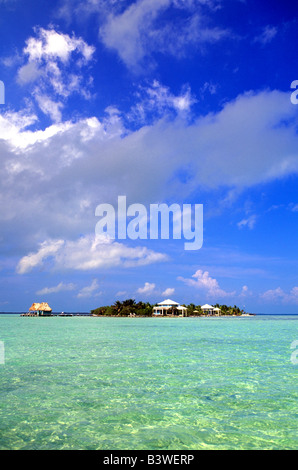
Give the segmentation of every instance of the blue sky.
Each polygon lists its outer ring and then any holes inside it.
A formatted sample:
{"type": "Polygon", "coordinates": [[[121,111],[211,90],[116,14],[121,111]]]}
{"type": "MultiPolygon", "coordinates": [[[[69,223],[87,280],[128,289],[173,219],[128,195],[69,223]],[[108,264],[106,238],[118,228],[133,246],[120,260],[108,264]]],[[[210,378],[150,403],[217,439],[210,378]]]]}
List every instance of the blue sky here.
{"type": "Polygon", "coordinates": [[[0,106],[1,202],[0,311],[26,311],[33,301],[48,301],[54,311],[86,311],[127,297],[154,303],[169,297],[179,302],[236,304],[252,312],[275,313],[298,313],[297,245],[298,107],[291,102],[291,83],[297,79],[297,14],[294,2],[243,0],[70,0],[49,1],[41,0],[0,0],[0,79],[5,85],[5,104],[0,106]],[[147,207],[155,203],[204,204],[204,244],[199,251],[185,251],[184,240],[118,240],[102,243],[95,238],[95,208],[105,202],[116,207],[118,195],[126,195],[129,204],[140,203],[147,207]]]}

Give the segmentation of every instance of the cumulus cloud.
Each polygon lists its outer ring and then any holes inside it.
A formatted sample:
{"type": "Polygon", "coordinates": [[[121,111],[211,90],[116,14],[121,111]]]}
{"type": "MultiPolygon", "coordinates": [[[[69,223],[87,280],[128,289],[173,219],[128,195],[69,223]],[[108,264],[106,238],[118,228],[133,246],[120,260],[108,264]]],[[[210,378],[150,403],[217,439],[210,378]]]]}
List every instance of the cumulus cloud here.
{"type": "Polygon", "coordinates": [[[244,285],[242,288],[241,293],[240,292],[239,297],[244,297],[251,296],[253,294],[252,291],[249,290],[248,286],[244,285]]]}
{"type": "Polygon", "coordinates": [[[156,286],[154,283],[145,282],[144,286],[137,289],[137,293],[142,294],[148,295],[152,294],[156,286]]]}
{"type": "Polygon", "coordinates": [[[109,239],[89,236],[84,236],[75,241],[53,240],[43,242],[37,252],[29,254],[21,258],[17,266],[17,273],[24,274],[37,267],[42,267],[45,261],[50,259],[54,269],[65,270],[76,270],[85,271],[116,266],[129,267],[133,267],[146,265],[167,260],[167,256],[144,247],[129,247],[121,243],[115,242],[109,239]]]}
{"type": "Polygon", "coordinates": [[[96,292],[99,288],[98,280],[96,279],[94,279],[91,284],[91,285],[85,287],[81,289],[77,295],[78,298],[85,298],[95,296],[99,296],[103,293],[101,292],[96,292]]]}
{"type": "Polygon", "coordinates": [[[23,257],[19,262],[17,267],[17,271],[20,275],[30,271],[36,267],[42,265],[44,260],[50,257],[55,255],[63,245],[63,240],[56,240],[58,241],[53,241],[49,243],[47,242],[42,243],[39,249],[36,253],[31,253],[23,257]]]}
{"type": "Polygon", "coordinates": [[[229,296],[235,295],[235,292],[227,292],[220,288],[217,280],[209,275],[208,271],[203,272],[202,270],[197,270],[192,276],[192,278],[184,278],[180,276],[177,279],[183,282],[187,285],[205,291],[206,295],[213,298],[214,297],[221,298],[229,296]]]}
{"type": "Polygon", "coordinates": [[[37,295],[46,295],[63,291],[71,291],[75,289],[76,288],[75,284],[71,283],[65,283],[61,282],[56,286],[50,287],[46,287],[36,292],[37,295]]]}
{"type": "Polygon", "coordinates": [[[36,37],[30,37],[26,42],[26,46],[23,52],[29,56],[29,62],[36,61],[40,62],[43,59],[48,60],[54,60],[59,59],[65,63],[69,61],[71,54],[75,51],[79,51],[87,62],[90,60],[94,51],[94,47],[90,46],[81,38],[71,37],[67,34],[59,33],[52,29],[47,30],[43,28],[35,28],[36,37]]]}
{"type": "Polygon", "coordinates": [[[83,39],[57,32],[52,26],[50,29],[38,28],[34,29],[35,36],[30,37],[26,42],[26,46],[22,52],[26,62],[19,68],[17,79],[20,84],[25,85],[31,84],[34,85],[33,95],[42,112],[50,116],[53,121],[57,122],[61,122],[61,109],[64,105],[59,100],[68,98],[72,93],[77,93],[86,98],[90,97],[88,90],[88,85],[82,73],[82,69],[88,65],[92,58],[95,50],[93,46],[88,45],[83,39]]]}
{"type": "MultiPolygon", "coordinates": [[[[36,247],[44,240],[77,240],[79,236],[92,233],[96,225],[95,208],[100,203],[116,204],[118,194],[126,194],[129,202],[140,202],[148,204],[178,196],[184,202],[190,193],[202,189],[209,190],[225,187],[228,191],[232,188],[241,189],[265,182],[273,181],[298,172],[297,135],[296,131],[297,115],[295,107],[291,105],[288,94],[276,91],[264,91],[257,93],[247,93],[224,105],[221,111],[199,118],[190,124],[178,117],[156,120],[150,125],[140,125],[138,129],[133,131],[126,128],[119,112],[111,108],[104,118],[91,117],[73,122],[63,122],[33,131],[28,127],[36,122],[36,115],[32,112],[7,113],[0,115],[0,201],[1,205],[0,222],[4,239],[13,241],[15,248],[25,253],[32,252],[40,254],[36,247]],[[179,178],[182,173],[188,178],[179,178]]],[[[2,244],[2,250],[6,251],[6,245],[2,244]]]]}
{"type": "Polygon", "coordinates": [[[268,290],[260,295],[261,299],[267,302],[271,302],[275,303],[278,302],[294,304],[298,304],[298,287],[294,287],[289,291],[291,292],[286,292],[282,289],[279,287],[277,288],[268,290]]]}
{"type": "Polygon", "coordinates": [[[47,95],[37,94],[36,95],[36,100],[39,106],[39,107],[43,113],[49,115],[54,122],[59,122],[62,120],[62,116],[61,109],[63,108],[63,104],[59,102],[56,102],[50,99],[47,95]]]}
{"type": "Polygon", "coordinates": [[[24,135],[25,129],[33,124],[37,121],[37,116],[34,114],[24,110],[25,111],[16,112],[10,111],[0,115],[0,138],[2,141],[6,141],[13,145],[18,145],[17,141],[20,136],[24,135]]]}
{"type": "Polygon", "coordinates": [[[175,288],[168,288],[164,290],[161,295],[165,297],[169,297],[174,294],[175,290],[175,288]]]}
{"type": "Polygon", "coordinates": [[[116,51],[126,66],[135,71],[139,71],[143,64],[145,58],[152,57],[153,52],[172,54],[176,56],[183,54],[186,45],[193,44],[199,45],[216,42],[227,35],[227,31],[214,27],[209,27],[206,16],[200,11],[200,4],[204,4],[205,7],[214,8],[214,2],[198,0],[194,9],[194,1],[180,2],[176,0],[138,0],[121,11],[110,11],[105,22],[100,26],[100,38],[107,47],[116,51]],[[175,17],[165,25],[160,19],[162,14],[169,8],[188,11],[188,17],[182,20],[175,17]]]}

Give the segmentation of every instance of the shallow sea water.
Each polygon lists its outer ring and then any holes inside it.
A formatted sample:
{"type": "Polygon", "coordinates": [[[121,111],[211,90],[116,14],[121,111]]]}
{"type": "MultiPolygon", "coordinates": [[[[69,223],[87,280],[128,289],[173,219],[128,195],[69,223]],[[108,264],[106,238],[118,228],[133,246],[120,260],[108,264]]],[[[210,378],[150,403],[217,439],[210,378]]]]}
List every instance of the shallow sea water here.
{"type": "Polygon", "coordinates": [[[5,344],[5,363],[0,366],[0,449],[75,449],[138,450],[253,449],[298,449],[297,429],[298,415],[297,384],[298,366],[291,362],[291,343],[298,338],[298,316],[223,318],[112,318],[77,317],[25,318],[14,315],[0,315],[0,340],[5,344]]]}

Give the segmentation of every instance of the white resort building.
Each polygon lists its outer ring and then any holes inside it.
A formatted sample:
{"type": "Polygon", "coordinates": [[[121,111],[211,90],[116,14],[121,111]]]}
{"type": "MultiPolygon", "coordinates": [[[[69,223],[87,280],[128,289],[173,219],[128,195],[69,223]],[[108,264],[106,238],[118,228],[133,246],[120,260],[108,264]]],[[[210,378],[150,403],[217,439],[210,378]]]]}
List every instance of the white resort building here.
{"type": "Polygon", "coordinates": [[[206,305],[201,306],[201,309],[205,315],[220,315],[221,311],[219,308],[216,308],[208,304],[204,304],[206,305]]]}
{"type": "Polygon", "coordinates": [[[153,307],[153,315],[156,316],[162,316],[171,314],[173,313],[168,313],[169,310],[173,311],[172,309],[176,309],[178,311],[178,315],[181,316],[187,316],[187,308],[172,300],[168,299],[165,300],[157,304],[157,306],[153,307]]]}

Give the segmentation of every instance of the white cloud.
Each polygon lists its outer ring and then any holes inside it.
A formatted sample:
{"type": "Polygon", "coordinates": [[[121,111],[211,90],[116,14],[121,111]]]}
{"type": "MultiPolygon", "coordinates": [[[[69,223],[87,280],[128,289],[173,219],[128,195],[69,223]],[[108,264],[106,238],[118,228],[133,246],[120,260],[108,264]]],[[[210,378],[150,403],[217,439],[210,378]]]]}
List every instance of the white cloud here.
{"type": "Polygon", "coordinates": [[[39,69],[37,64],[33,62],[29,62],[21,67],[18,71],[18,82],[22,84],[26,84],[29,83],[34,82],[43,74],[42,70],[39,69]]]}
{"type": "Polygon", "coordinates": [[[290,294],[291,298],[298,302],[298,287],[293,287],[290,292],[290,294]]]}
{"type": "Polygon", "coordinates": [[[155,79],[150,86],[139,88],[137,95],[139,99],[136,104],[132,107],[129,118],[131,120],[145,123],[151,115],[153,120],[158,117],[162,117],[173,111],[180,117],[187,117],[191,110],[192,105],[197,101],[191,93],[189,86],[185,85],[183,87],[180,95],[175,95],[171,93],[168,87],[164,86],[155,79]]]}
{"type": "Polygon", "coordinates": [[[257,42],[263,44],[261,45],[265,45],[272,41],[273,39],[276,35],[278,31],[278,28],[274,26],[267,25],[263,30],[262,33],[254,38],[254,42],[257,42]]]}
{"type": "Polygon", "coordinates": [[[146,47],[147,35],[151,28],[154,21],[160,12],[169,6],[170,0],[141,0],[132,4],[122,13],[117,15],[111,13],[108,17],[106,24],[100,28],[100,35],[104,43],[107,47],[115,49],[126,65],[135,67],[143,58],[146,54],[146,47]]]}
{"type": "Polygon", "coordinates": [[[198,270],[193,274],[191,279],[187,278],[184,278],[180,276],[177,279],[192,287],[203,290],[207,296],[214,298],[215,297],[220,298],[235,295],[235,292],[227,292],[220,288],[217,280],[209,275],[208,271],[203,272],[202,270],[198,270]]]}
{"type": "MultiPolygon", "coordinates": [[[[151,295],[152,293],[156,293],[156,284],[154,283],[145,282],[144,286],[137,289],[137,293],[145,295],[151,295]]],[[[169,297],[175,292],[175,288],[167,288],[160,294],[165,297],[169,297]]]]}
{"type": "Polygon", "coordinates": [[[48,96],[36,93],[35,96],[37,102],[40,108],[43,113],[49,115],[54,122],[60,122],[62,118],[61,108],[62,109],[63,108],[63,104],[61,103],[52,101],[48,96]]]}
{"type": "Polygon", "coordinates": [[[296,131],[297,119],[296,109],[291,104],[287,93],[267,91],[242,95],[232,102],[225,105],[221,111],[199,118],[190,124],[179,118],[159,120],[132,132],[125,128],[120,113],[110,109],[108,115],[100,121],[96,116],[74,122],[62,122],[43,129],[29,130],[29,126],[36,123],[36,115],[31,112],[7,113],[0,115],[0,201],[1,207],[0,220],[3,237],[14,241],[14,245],[20,253],[36,252],[36,247],[42,240],[77,240],[80,234],[93,233],[97,220],[94,214],[96,206],[101,203],[116,204],[118,194],[126,194],[129,202],[152,203],[176,198],[178,193],[181,201],[185,201],[189,194],[200,189],[210,190],[222,187],[240,192],[243,188],[281,178],[298,172],[298,139],[296,131]],[[186,179],[180,179],[181,172],[187,175],[186,179]]]}
{"type": "Polygon", "coordinates": [[[154,283],[145,282],[144,287],[141,287],[137,289],[137,293],[142,294],[148,295],[152,294],[155,288],[156,287],[154,283]]]}
{"type": "Polygon", "coordinates": [[[164,290],[161,295],[168,298],[172,295],[174,294],[175,290],[175,288],[167,288],[166,290],[165,288],[165,292],[164,290]]]}
{"type": "Polygon", "coordinates": [[[91,285],[85,287],[80,290],[77,296],[79,298],[85,298],[87,297],[98,296],[102,294],[101,292],[96,292],[99,288],[98,280],[96,279],[94,279],[91,284],[91,285]]]}
{"type": "Polygon", "coordinates": [[[70,291],[75,289],[77,287],[72,283],[70,283],[66,284],[62,282],[61,282],[56,286],[50,287],[46,287],[36,292],[37,295],[41,295],[48,294],[57,293],[63,291],[70,291]]]}
{"type": "Polygon", "coordinates": [[[298,304],[298,287],[293,287],[290,292],[286,292],[282,289],[279,287],[277,288],[268,290],[260,295],[261,299],[267,302],[280,302],[289,304],[290,303],[298,304]]]}
{"type": "Polygon", "coordinates": [[[42,243],[39,249],[36,253],[31,253],[23,257],[19,262],[17,267],[17,271],[20,275],[30,271],[35,268],[42,265],[44,260],[50,257],[55,255],[63,245],[63,240],[56,240],[58,241],[46,242],[42,243]]]}
{"type": "Polygon", "coordinates": [[[105,22],[100,29],[100,36],[104,44],[109,48],[116,50],[123,62],[131,69],[136,71],[140,70],[144,59],[150,57],[154,51],[176,55],[183,55],[186,44],[203,44],[215,42],[226,36],[227,32],[218,28],[207,26],[208,21],[201,11],[200,4],[204,4],[206,12],[206,6],[213,9],[215,3],[203,0],[183,2],[179,2],[171,0],[138,0],[119,13],[110,11],[105,22]],[[183,20],[172,16],[172,21],[168,20],[166,25],[159,21],[161,14],[171,7],[188,11],[188,18],[183,20]]]}
{"type": "Polygon", "coordinates": [[[108,239],[89,236],[85,236],[73,241],[67,241],[61,240],[43,242],[36,253],[30,253],[22,258],[17,265],[17,273],[22,274],[29,272],[34,268],[43,266],[44,262],[49,259],[52,261],[55,269],[66,270],[76,270],[85,271],[115,266],[130,267],[141,266],[167,260],[167,256],[161,253],[155,252],[144,247],[129,247],[123,244],[108,239]]]}
{"type": "Polygon", "coordinates": [[[1,115],[0,116],[0,139],[4,141],[8,141],[13,145],[16,139],[22,134],[25,129],[33,124],[37,121],[37,116],[29,112],[21,111],[19,112],[7,112],[1,115]]]}
{"type": "Polygon", "coordinates": [[[78,51],[87,62],[91,59],[94,52],[94,47],[89,45],[81,38],[71,37],[66,34],[56,32],[53,28],[47,30],[43,28],[35,28],[36,37],[30,37],[26,42],[26,47],[24,48],[24,52],[28,57],[29,63],[34,61],[39,62],[44,59],[48,61],[60,59],[64,63],[69,62],[71,54],[75,51],[78,51]]]}
{"type": "Polygon", "coordinates": [[[265,300],[274,301],[282,299],[282,300],[284,299],[286,295],[284,291],[279,287],[277,288],[268,290],[260,295],[261,298],[265,300]]]}
{"type": "Polygon", "coordinates": [[[244,285],[242,288],[241,293],[240,292],[239,297],[244,297],[251,296],[253,293],[249,290],[248,286],[244,285]]]}
{"type": "Polygon", "coordinates": [[[237,223],[238,228],[240,229],[246,227],[250,228],[248,229],[253,229],[255,225],[257,217],[255,216],[257,215],[252,215],[245,219],[242,219],[241,221],[237,223]]]}
{"type": "Polygon", "coordinates": [[[19,83],[23,85],[34,84],[33,94],[42,112],[50,116],[54,122],[59,122],[61,119],[61,109],[64,105],[58,100],[55,101],[54,96],[65,99],[74,93],[78,93],[83,97],[88,99],[90,96],[88,89],[88,84],[81,72],[83,67],[87,66],[91,60],[95,51],[94,47],[89,45],[81,38],[57,32],[51,27],[50,29],[38,28],[34,28],[35,36],[30,37],[26,42],[26,46],[23,51],[25,62],[19,69],[17,78],[19,83]]]}
{"type": "Polygon", "coordinates": [[[115,296],[117,299],[117,297],[121,297],[121,298],[126,295],[127,295],[127,291],[118,291],[115,296]]]}

